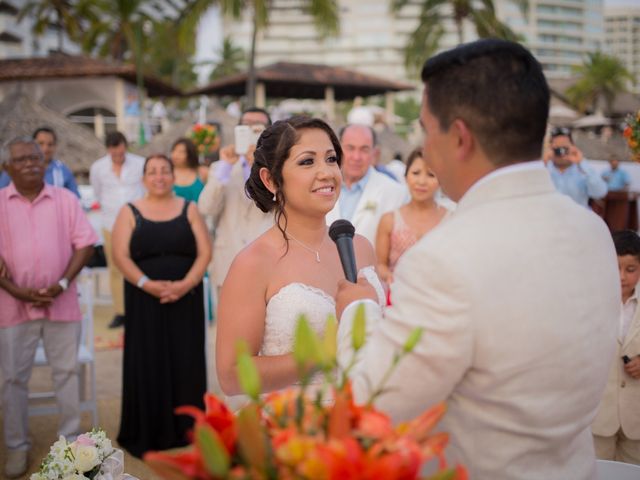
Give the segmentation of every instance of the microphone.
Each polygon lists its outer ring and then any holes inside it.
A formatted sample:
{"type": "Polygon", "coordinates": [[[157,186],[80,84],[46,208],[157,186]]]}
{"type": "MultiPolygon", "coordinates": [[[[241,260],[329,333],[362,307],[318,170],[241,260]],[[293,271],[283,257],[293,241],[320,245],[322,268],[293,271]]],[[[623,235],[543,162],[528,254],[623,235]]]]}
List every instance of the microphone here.
{"type": "Polygon", "coordinates": [[[348,220],[340,219],[333,222],[330,227],[328,232],[330,237],[336,244],[344,273],[347,280],[353,283],[357,283],[357,273],[355,257],[353,245],[353,238],[355,231],[354,226],[348,220]]]}

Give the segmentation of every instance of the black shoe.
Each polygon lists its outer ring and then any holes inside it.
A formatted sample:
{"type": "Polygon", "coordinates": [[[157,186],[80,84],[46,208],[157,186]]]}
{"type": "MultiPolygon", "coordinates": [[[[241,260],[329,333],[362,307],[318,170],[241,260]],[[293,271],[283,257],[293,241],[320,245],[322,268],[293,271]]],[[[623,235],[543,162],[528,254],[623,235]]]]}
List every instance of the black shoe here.
{"type": "Polygon", "coordinates": [[[115,315],[108,327],[109,329],[113,329],[118,328],[124,326],[124,316],[122,315],[115,315]]]}

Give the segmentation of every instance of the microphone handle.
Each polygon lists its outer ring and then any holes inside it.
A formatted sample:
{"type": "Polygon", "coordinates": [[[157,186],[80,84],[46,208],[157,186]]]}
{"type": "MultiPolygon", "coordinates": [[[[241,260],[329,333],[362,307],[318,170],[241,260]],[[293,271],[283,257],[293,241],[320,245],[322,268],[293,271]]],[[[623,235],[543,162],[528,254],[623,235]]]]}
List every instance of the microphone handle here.
{"type": "Polygon", "coordinates": [[[347,280],[353,283],[357,283],[357,272],[352,238],[347,236],[341,236],[335,240],[345,276],[347,280]]]}

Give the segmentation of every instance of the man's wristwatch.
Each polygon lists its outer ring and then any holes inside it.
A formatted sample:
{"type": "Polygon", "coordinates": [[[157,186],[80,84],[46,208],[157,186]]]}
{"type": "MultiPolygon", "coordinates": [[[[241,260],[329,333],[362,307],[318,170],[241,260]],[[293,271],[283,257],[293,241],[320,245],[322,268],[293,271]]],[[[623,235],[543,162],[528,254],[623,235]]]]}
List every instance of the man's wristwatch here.
{"type": "Polygon", "coordinates": [[[63,278],[59,280],[58,285],[63,289],[61,290],[65,291],[68,289],[69,285],[69,280],[65,278],[63,278]]]}

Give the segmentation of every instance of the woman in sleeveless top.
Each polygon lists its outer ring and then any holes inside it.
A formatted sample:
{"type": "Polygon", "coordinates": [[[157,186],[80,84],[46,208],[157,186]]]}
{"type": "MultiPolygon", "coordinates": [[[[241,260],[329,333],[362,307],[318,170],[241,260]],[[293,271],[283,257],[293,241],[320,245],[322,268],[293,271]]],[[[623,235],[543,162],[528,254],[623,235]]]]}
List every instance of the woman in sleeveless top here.
{"type": "MultiPolygon", "coordinates": [[[[236,343],[245,339],[259,372],[263,391],[268,392],[290,386],[298,381],[298,373],[292,354],[293,338],[298,316],[304,313],[315,332],[323,334],[328,314],[335,314],[335,298],[338,282],[344,276],[336,247],[328,236],[325,216],[334,207],[340,191],[342,150],[334,131],[322,120],[305,117],[296,117],[276,123],[263,132],[258,142],[250,176],[246,184],[246,191],[262,211],[275,213],[275,225],[237,255],[223,284],[219,303],[216,345],[216,364],[219,382],[224,392],[229,395],[241,393],[236,375],[236,343]]],[[[354,241],[357,266],[378,289],[380,301],[384,301],[384,294],[374,271],[375,257],[371,244],[363,237],[356,235],[354,241]]]]}
{"type": "Polygon", "coordinates": [[[187,417],[174,415],[174,408],[184,405],[203,406],[203,396],[206,391],[205,330],[202,278],[211,255],[208,233],[194,203],[175,196],[172,191],[174,176],[171,162],[164,155],[154,155],[145,161],[143,181],[148,193],[146,197],[121,209],[113,230],[113,258],[125,277],[125,334],[123,364],[123,387],[121,421],[118,443],[132,454],[139,457],[147,450],[162,450],[187,445],[186,432],[193,424],[187,417]]]}
{"type": "Polygon", "coordinates": [[[381,279],[389,285],[393,280],[393,272],[398,261],[404,252],[412,246],[425,234],[436,226],[446,214],[447,210],[436,202],[435,195],[439,187],[439,183],[435,175],[427,166],[423,158],[421,148],[413,150],[408,159],[405,174],[406,181],[411,197],[410,202],[396,210],[383,215],[379,224],[376,239],[376,252],[378,260],[378,271],[381,279]]]}
{"type": "Polygon", "coordinates": [[[173,190],[176,195],[193,202],[197,203],[201,192],[204,188],[204,184],[198,173],[199,161],[196,147],[191,140],[184,138],[180,138],[174,142],[171,151],[171,161],[174,166],[174,172],[175,178],[173,190]]]}

